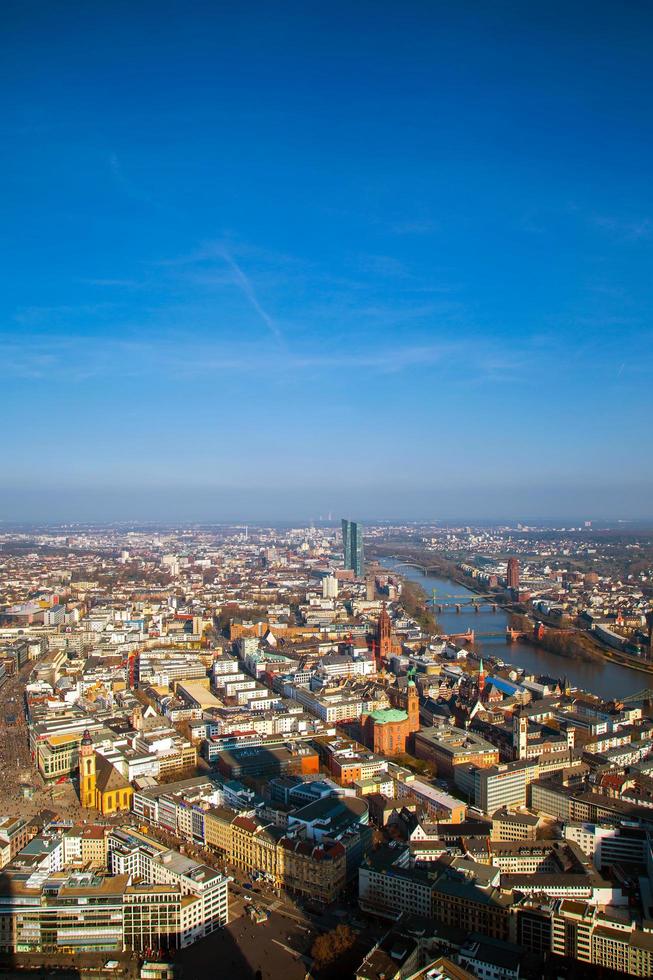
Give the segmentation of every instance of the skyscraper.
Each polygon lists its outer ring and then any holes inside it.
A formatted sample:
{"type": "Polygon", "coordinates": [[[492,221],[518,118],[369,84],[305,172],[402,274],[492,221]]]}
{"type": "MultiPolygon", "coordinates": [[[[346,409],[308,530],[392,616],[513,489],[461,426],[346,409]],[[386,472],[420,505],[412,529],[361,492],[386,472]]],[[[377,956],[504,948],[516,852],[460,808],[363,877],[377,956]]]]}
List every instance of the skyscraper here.
{"type": "Polygon", "coordinates": [[[356,577],[362,577],[364,574],[364,562],[363,531],[362,524],[344,519],[342,521],[342,531],[344,554],[344,567],[354,571],[356,577]]]}
{"type": "Polygon", "coordinates": [[[520,572],[518,559],[514,557],[508,558],[507,569],[507,586],[511,589],[518,590],[519,586],[519,576],[520,572]]]}

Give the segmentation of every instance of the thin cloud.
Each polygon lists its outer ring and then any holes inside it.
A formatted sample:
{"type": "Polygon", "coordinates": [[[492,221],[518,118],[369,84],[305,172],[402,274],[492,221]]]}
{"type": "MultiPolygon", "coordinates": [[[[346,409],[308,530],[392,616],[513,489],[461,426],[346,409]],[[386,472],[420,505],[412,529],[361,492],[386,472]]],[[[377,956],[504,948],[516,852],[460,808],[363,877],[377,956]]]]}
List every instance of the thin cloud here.
{"type": "Polygon", "coordinates": [[[640,218],[633,220],[618,218],[610,215],[594,214],[592,217],[592,223],[597,227],[613,233],[622,238],[629,241],[637,241],[651,238],[653,231],[653,222],[647,217],[640,218]]]}
{"type": "Polygon", "coordinates": [[[222,252],[223,258],[234,274],[235,282],[249,303],[278,342],[283,340],[283,335],[274,320],[262,306],[257,297],[251,282],[242,269],[227,249],[223,247],[222,252]]]}
{"type": "Polygon", "coordinates": [[[24,336],[20,342],[0,339],[0,356],[14,378],[26,380],[46,379],[56,383],[83,382],[91,378],[119,376],[144,379],[151,375],[198,378],[215,369],[237,373],[262,373],[283,376],[345,371],[355,369],[380,375],[436,368],[459,370],[464,368],[467,377],[474,374],[479,381],[497,376],[497,371],[522,371],[525,364],[500,357],[499,353],[488,350],[481,352],[470,362],[468,345],[462,341],[425,344],[399,344],[387,347],[288,349],[275,344],[198,342],[190,331],[178,331],[167,335],[105,338],[87,337],[81,346],[74,335],[33,334],[24,336]],[[180,346],[184,347],[185,355],[180,363],[179,355],[180,346]]]}

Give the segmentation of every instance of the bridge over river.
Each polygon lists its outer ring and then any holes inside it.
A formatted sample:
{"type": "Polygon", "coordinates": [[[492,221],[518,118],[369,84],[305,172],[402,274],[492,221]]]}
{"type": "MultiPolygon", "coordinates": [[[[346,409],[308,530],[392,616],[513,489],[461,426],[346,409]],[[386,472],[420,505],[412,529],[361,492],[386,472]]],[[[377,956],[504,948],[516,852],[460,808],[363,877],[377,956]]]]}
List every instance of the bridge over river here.
{"type": "Polygon", "coordinates": [[[561,678],[566,675],[573,685],[609,699],[640,695],[648,679],[641,672],[606,658],[587,661],[562,656],[522,640],[522,631],[507,645],[505,629],[510,628],[510,608],[498,603],[496,596],[478,595],[458,583],[445,578],[426,564],[396,556],[380,559],[381,566],[404,576],[422,587],[429,595],[432,604],[435,589],[435,611],[443,633],[458,638],[460,642],[474,643],[478,652],[485,657],[502,660],[536,673],[561,678]],[[473,632],[474,640],[465,640],[473,632]]]}

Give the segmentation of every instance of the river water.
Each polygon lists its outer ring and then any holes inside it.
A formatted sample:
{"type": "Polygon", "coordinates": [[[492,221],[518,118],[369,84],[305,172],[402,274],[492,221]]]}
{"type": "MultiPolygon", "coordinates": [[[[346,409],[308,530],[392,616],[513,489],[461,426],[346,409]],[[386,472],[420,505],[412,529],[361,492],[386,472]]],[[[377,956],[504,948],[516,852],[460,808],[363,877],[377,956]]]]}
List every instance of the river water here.
{"type": "MultiPolygon", "coordinates": [[[[477,634],[500,633],[497,637],[478,638],[474,648],[483,656],[493,657],[536,673],[561,678],[566,675],[572,685],[597,694],[607,699],[624,697],[653,686],[652,679],[648,674],[602,659],[590,662],[564,657],[522,642],[506,643],[505,630],[508,623],[508,614],[498,607],[494,613],[489,606],[482,606],[478,613],[471,608],[463,605],[459,614],[452,608],[446,608],[441,613],[436,610],[436,617],[444,633],[462,633],[471,627],[477,634]]],[[[455,598],[468,599],[475,595],[470,590],[450,580],[430,575],[425,577],[419,570],[408,567],[395,560],[387,558],[382,560],[383,566],[419,584],[430,595],[434,588],[438,597],[450,596],[442,602],[455,602],[455,598]]]]}

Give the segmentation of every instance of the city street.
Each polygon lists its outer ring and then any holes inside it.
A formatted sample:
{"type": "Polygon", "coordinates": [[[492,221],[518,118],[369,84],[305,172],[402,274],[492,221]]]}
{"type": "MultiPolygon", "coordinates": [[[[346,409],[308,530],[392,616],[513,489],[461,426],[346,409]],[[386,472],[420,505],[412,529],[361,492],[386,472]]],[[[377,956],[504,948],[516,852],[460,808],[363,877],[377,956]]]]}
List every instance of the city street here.
{"type": "Polygon", "coordinates": [[[34,766],[30,757],[29,744],[24,702],[24,689],[35,662],[28,662],[0,688],[0,770],[2,777],[0,784],[0,815],[12,817],[31,817],[44,808],[51,809],[64,819],[80,819],[81,811],[75,788],[71,782],[46,784],[34,766]],[[23,795],[22,786],[31,787],[32,797],[23,795]]]}

